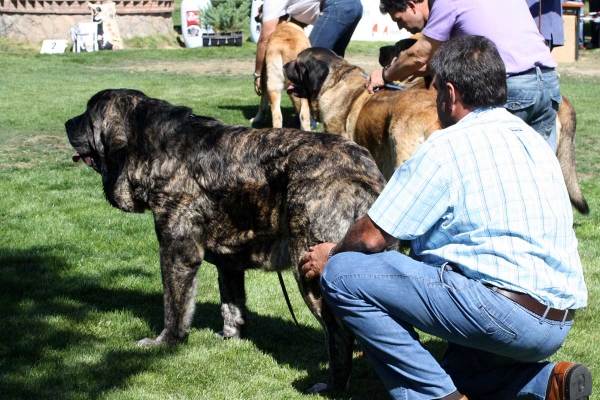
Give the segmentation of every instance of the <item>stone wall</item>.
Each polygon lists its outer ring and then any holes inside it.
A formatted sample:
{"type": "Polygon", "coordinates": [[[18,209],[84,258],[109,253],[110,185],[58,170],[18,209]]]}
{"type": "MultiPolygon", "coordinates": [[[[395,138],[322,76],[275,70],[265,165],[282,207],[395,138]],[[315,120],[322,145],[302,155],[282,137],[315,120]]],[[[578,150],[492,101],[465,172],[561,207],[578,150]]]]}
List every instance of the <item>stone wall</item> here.
{"type": "MultiPolygon", "coordinates": [[[[69,39],[69,29],[79,22],[91,22],[91,13],[88,6],[88,0],[0,0],[0,36],[24,42],[40,42],[46,39],[69,39]]],[[[140,0],[135,2],[128,0],[113,0],[116,4],[117,23],[120,33],[126,44],[127,39],[133,37],[141,37],[159,34],[168,34],[173,30],[172,13],[174,6],[173,0],[140,0]]],[[[93,3],[103,4],[102,0],[93,3]]]]}
{"type": "MultiPolygon", "coordinates": [[[[88,15],[26,14],[0,14],[0,36],[24,42],[40,42],[46,39],[69,39],[69,29],[79,22],[90,22],[92,18],[88,15]]],[[[117,15],[117,22],[120,33],[126,43],[126,39],[136,36],[140,37],[158,34],[169,34],[173,29],[171,13],[162,15],[117,15]]]]}

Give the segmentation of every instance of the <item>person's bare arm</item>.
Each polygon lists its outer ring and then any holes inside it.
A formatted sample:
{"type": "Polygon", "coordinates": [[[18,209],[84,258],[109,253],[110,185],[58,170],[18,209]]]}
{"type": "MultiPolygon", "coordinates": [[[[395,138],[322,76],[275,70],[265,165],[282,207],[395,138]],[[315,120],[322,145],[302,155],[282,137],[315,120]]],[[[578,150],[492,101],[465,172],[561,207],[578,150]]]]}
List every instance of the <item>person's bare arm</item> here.
{"type": "Polygon", "coordinates": [[[275,19],[271,20],[262,22],[261,32],[257,44],[257,48],[255,62],[255,76],[254,83],[255,91],[260,97],[261,93],[262,95],[260,82],[261,78],[260,76],[262,72],[266,51],[267,43],[271,34],[274,32],[279,22],[279,19],[275,19]]]}
{"type": "MultiPolygon", "coordinates": [[[[402,81],[414,75],[418,75],[420,71],[425,71],[428,63],[435,52],[443,42],[431,39],[423,34],[410,48],[402,52],[395,62],[386,69],[386,79],[388,82],[395,81],[402,81]]],[[[386,85],[382,75],[383,70],[379,69],[372,72],[365,85],[372,94],[374,89],[386,85]]]]}
{"type": "Polygon", "coordinates": [[[327,262],[330,250],[333,255],[343,252],[350,251],[354,251],[366,253],[374,253],[381,252],[394,243],[397,239],[387,233],[380,228],[372,221],[370,217],[365,216],[354,223],[349,229],[344,237],[338,244],[330,243],[324,243],[310,247],[310,251],[301,258],[301,273],[307,281],[317,278],[321,276],[327,262]]]}

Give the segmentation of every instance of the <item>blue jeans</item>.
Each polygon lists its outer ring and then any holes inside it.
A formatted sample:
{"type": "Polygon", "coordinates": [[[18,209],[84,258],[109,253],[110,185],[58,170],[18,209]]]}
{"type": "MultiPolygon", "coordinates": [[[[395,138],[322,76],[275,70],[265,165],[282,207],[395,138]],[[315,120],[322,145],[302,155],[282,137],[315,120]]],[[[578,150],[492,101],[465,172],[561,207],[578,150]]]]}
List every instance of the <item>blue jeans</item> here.
{"type": "Polygon", "coordinates": [[[560,94],[559,81],[558,75],[554,70],[543,73],[537,66],[534,74],[528,74],[507,77],[508,97],[507,102],[504,107],[510,112],[523,120],[541,135],[556,153],[557,140],[556,129],[556,118],[558,110],[558,105],[562,102],[562,98],[560,94]]]}
{"type": "Polygon", "coordinates": [[[466,277],[448,265],[432,266],[416,261],[396,251],[368,255],[354,252],[336,254],[327,264],[321,282],[323,296],[332,309],[354,332],[392,397],[398,399],[438,399],[458,390],[463,394],[478,399],[544,399],[553,363],[539,362],[555,353],[563,345],[573,321],[557,322],[540,317],[476,281],[466,277]],[[421,343],[415,328],[450,342],[440,364],[421,343]]]}
{"type": "Polygon", "coordinates": [[[332,50],[339,56],[344,57],[346,49],[349,43],[355,29],[362,17],[363,9],[362,4],[360,0],[326,0],[321,14],[314,25],[309,37],[310,42],[312,47],[324,47],[332,50]]]}

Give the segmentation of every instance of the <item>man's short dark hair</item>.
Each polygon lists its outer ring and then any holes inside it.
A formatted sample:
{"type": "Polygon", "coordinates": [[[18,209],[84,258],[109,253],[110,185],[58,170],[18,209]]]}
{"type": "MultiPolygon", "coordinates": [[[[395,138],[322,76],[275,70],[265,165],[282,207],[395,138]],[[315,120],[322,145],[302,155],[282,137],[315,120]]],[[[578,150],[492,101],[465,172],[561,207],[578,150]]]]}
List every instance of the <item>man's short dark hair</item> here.
{"type": "Polygon", "coordinates": [[[488,106],[503,106],[507,100],[506,70],[504,64],[494,43],[490,40],[482,36],[461,36],[450,40],[442,45],[434,55],[429,65],[432,73],[436,76],[438,90],[443,90],[447,83],[452,83],[461,95],[463,102],[466,106],[476,108],[488,106]]]}
{"type": "Polygon", "coordinates": [[[380,0],[380,5],[379,7],[382,14],[388,14],[391,9],[396,9],[402,12],[406,12],[408,1],[412,1],[415,3],[419,3],[425,0],[380,0]]]}

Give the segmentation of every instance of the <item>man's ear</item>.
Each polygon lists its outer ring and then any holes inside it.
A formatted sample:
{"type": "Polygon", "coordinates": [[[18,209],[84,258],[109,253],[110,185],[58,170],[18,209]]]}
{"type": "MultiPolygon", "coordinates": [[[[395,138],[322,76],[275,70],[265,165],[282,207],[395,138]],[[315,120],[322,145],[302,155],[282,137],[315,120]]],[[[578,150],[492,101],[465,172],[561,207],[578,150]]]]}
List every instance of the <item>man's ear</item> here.
{"type": "Polygon", "coordinates": [[[454,108],[456,106],[456,102],[460,100],[461,98],[460,94],[452,83],[448,82],[447,81],[446,86],[446,87],[448,95],[448,102],[447,106],[450,107],[454,108]]]}
{"type": "Polygon", "coordinates": [[[416,13],[416,6],[414,2],[412,1],[408,1],[407,4],[407,11],[412,11],[410,12],[416,13]]]}

